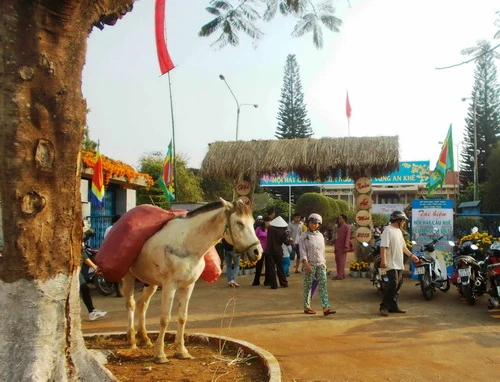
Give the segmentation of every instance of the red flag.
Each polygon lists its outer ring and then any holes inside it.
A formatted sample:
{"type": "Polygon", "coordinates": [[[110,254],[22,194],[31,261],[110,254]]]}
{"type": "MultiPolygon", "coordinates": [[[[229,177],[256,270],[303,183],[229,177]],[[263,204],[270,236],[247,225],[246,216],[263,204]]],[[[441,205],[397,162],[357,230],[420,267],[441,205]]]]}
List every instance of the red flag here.
{"type": "Polygon", "coordinates": [[[352,109],[349,101],[349,99],[348,93],[347,91],[346,102],[346,115],[349,120],[351,116],[351,114],[352,109]]]}
{"type": "Polygon", "coordinates": [[[156,0],[155,7],[155,29],[157,52],[160,68],[160,70],[162,75],[168,72],[174,68],[174,65],[169,55],[166,44],[165,33],[165,4],[166,0],[156,0]]]}

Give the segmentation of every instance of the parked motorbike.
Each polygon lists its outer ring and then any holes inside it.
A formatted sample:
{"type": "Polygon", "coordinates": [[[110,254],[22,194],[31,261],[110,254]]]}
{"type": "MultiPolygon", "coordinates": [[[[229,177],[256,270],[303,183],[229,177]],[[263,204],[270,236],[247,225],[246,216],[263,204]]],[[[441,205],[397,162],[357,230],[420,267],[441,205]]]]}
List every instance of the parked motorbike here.
{"type": "Polygon", "coordinates": [[[483,295],[486,291],[487,286],[486,282],[484,261],[485,259],[480,250],[479,247],[470,240],[466,240],[461,243],[454,255],[455,273],[452,279],[452,281],[456,286],[460,295],[466,299],[469,305],[474,305],[477,297],[483,295]]]}
{"type": "Polygon", "coordinates": [[[490,284],[490,289],[486,292],[490,295],[490,299],[488,301],[488,309],[495,309],[500,307],[500,242],[496,242],[491,245],[486,258],[485,262],[487,277],[490,284]]]}
{"type": "Polygon", "coordinates": [[[365,247],[370,247],[371,254],[373,258],[372,279],[372,283],[376,288],[378,292],[384,293],[388,282],[388,280],[385,269],[381,268],[380,265],[381,258],[380,255],[380,237],[375,240],[373,244],[371,245],[367,243],[361,243],[365,247]]]}
{"type": "MultiPolygon", "coordinates": [[[[109,296],[116,292],[114,283],[106,280],[102,274],[98,273],[91,267],[89,267],[84,261],[81,271],[87,283],[91,283],[94,284],[97,290],[101,295],[105,296],[109,296]]],[[[89,258],[93,261],[99,249],[94,249],[88,244],[88,240],[95,235],[95,231],[93,229],[89,229],[84,232],[83,243],[84,244],[83,249],[86,253],[89,258]]]]}
{"type": "Polygon", "coordinates": [[[443,259],[436,258],[435,245],[444,237],[442,236],[422,246],[421,250],[422,254],[415,254],[419,258],[419,262],[415,263],[414,271],[414,275],[418,276],[419,281],[416,285],[420,285],[421,290],[423,295],[426,300],[432,300],[436,288],[446,293],[450,288],[450,281],[446,270],[446,266],[443,259]]]}

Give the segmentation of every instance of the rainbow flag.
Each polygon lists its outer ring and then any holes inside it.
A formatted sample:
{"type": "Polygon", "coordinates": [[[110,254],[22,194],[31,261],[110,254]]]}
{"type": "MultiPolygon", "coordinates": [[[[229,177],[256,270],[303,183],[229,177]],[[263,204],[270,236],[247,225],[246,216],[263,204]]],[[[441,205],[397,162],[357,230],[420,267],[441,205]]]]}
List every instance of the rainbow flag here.
{"type": "Polygon", "coordinates": [[[173,144],[172,139],[169,144],[167,154],[165,158],[163,170],[163,174],[159,177],[158,181],[164,193],[166,198],[170,201],[175,200],[174,173],[174,159],[173,144]]]}
{"type": "Polygon", "coordinates": [[[92,183],[91,192],[91,202],[99,208],[104,208],[104,197],[105,193],[103,176],[103,172],[102,157],[98,146],[96,153],[96,162],[93,169],[92,183]]]}
{"type": "Polygon", "coordinates": [[[427,187],[428,195],[434,190],[442,185],[444,181],[447,172],[451,170],[452,172],[454,169],[453,140],[452,139],[452,125],[450,125],[447,136],[442,146],[442,149],[434,171],[429,178],[427,187]]]}

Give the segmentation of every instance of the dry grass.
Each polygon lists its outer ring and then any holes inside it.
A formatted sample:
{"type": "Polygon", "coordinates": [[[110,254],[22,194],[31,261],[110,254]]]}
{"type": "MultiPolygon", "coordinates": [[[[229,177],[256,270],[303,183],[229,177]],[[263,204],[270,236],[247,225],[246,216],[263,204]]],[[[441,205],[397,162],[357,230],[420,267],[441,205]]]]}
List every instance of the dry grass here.
{"type": "Polygon", "coordinates": [[[214,142],[209,145],[209,150],[203,161],[201,171],[204,176],[222,177],[229,179],[237,179],[242,175],[251,179],[256,179],[265,174],[275,174],[293,170],[304,180],[324,180],[329,177],[343,176],[347,174],[354,178],[361,176],[378,177],[397,170],[399,165],[399,151],[398,136],[393,137],[349,137],[341,138],[262,140],[246,141],[214,142]]]}

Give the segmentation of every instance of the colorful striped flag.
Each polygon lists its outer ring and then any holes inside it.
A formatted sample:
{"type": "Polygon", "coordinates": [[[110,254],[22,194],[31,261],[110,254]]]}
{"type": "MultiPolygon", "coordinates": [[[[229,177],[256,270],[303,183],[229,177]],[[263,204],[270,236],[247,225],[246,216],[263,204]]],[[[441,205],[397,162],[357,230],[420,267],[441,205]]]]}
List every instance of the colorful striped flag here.
{"type": "Polygon", "coordinates": [[[352,110],[349,99],[348,91],[347,93],[346,100],[346,113],[347,119],[350,119],[352,110]]]}
{"type": "Polygon", "coordinates": [[[91,201],[96,207],[100,208],[104,208],[104,197],[105,193],[103,176],[103,172],[102,157],[98,146],[96,153],[96,162],[93,169],[92,183],[91,192],[91,201]]]}
{"type": "Polygon", "coordinates": [[[160,69],[162,75],[168,72],[174,68],[174,65],[171,59],[167,48],[165,34],[165,6],[166,0],[156,0],[155,7],[155,31],[157,51],[160,69]]]}
{"type": "Polygon", "coordinates": [[[163,174],[158,179],[160,186],[164,193],[166,198],[167,198],[171,201],[175,200],[174,174],[174,157],[173,148],[172,143],[173,145],[172,139],[169,144],[167,154],[165,158],[163,170],[163,174]]]}
{"type": "Polygon", "coordinates": [[[443,184],[446,174],[449,170],[454,171],[453,139],[452,141],[452,125],[450,125],[447,136],[442,146],[442,149],[434,171],[429,178],[427,188],[428,194],[443,184]]]}

